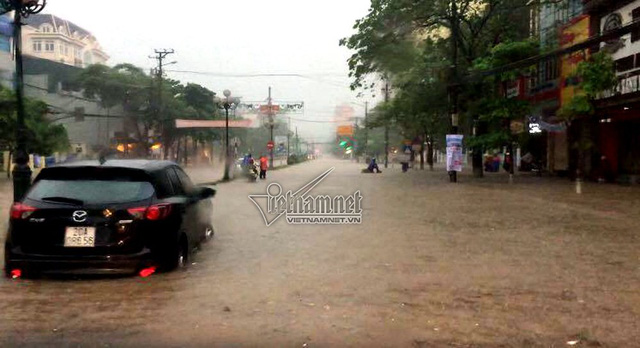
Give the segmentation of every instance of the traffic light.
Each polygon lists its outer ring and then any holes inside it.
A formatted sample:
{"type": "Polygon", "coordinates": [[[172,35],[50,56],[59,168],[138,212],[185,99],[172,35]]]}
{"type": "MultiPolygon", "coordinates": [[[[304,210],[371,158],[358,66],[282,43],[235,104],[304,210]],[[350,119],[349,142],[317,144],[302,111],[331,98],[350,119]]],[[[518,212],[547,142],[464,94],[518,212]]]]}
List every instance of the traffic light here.
{"type": "Polygon", "coordinates": [[[344,153],[347,154],[351,154],[354,150],[356,146],[356,142],[353,136],[339,136],[338,138],[339,146],[344,149],[344,153]]]}

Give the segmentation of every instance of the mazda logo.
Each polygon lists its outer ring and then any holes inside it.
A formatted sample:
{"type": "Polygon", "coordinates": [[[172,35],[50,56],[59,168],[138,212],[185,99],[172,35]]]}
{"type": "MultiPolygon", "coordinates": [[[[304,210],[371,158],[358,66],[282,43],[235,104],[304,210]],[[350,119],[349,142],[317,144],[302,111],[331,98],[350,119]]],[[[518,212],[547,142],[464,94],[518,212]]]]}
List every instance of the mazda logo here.
{"type": "Polygon", "coordinates": [[[72,217],[75,222],[85,222],[88,214],[86,211],[79,210],[73,212],[72,217]]]}

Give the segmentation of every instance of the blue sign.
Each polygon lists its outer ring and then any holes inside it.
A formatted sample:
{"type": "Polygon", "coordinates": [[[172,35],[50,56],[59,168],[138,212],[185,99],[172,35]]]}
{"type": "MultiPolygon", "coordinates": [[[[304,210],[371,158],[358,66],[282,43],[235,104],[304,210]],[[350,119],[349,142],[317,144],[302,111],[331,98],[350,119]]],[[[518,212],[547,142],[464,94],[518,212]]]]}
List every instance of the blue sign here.
{"type": "Polygon", "coordinates": [[[11,47],[10,40],[13,35],[14,29],[13,23],[9,17],[5,16],[0,16],[0,51],[11,52],[11,47]]]}

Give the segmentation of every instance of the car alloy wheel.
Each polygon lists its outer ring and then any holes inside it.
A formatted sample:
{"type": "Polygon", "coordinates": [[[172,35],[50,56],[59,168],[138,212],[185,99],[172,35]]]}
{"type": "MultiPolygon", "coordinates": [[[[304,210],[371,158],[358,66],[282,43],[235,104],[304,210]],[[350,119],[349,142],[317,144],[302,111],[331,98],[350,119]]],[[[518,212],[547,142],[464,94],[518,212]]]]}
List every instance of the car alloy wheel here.
{"type": "Polygon", "coordinates": [[[207,226],[205,229],[205,241],[210,241],[214,236],[214,230],[212,226],[207,226]]]}
{"type": "Polygon", "coordinates": [[[177,268],[182,269],[186,268],[188,264],[188,248],[186,245],[186,241],[184,241],[180,243],[180,245],[177,257],[177,268]]]}

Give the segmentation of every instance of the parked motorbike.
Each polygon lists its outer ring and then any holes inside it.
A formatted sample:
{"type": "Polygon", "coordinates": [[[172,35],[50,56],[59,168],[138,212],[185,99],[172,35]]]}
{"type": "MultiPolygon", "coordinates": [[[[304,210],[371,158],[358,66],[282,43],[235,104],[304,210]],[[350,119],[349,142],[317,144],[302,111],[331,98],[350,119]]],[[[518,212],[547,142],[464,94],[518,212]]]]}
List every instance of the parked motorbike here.
{"type": "Polygon", "coordinates": [[[259,174],[259,168],[256,162],[255,164],[249,165],[247,166],[245,174],[250,182],[254,182],[258,180],[259,174]]]}

